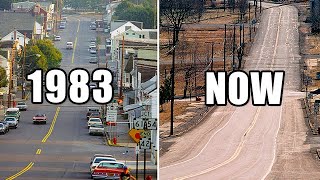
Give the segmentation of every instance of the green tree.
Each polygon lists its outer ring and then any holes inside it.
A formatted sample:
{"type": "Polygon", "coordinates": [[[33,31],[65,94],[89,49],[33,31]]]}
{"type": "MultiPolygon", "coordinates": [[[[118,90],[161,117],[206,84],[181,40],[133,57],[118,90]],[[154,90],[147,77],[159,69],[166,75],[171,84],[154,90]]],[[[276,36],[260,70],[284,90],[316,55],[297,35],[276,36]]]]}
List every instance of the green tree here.
{"type": "MultiPolygon", "coordinates": [[[[45,56],[41,51],[38,46],[34,45],[35,46],[27,46],[26,51],[25,71],[25,74],[29,74],[30,73],[36,69],[41,69],[45,71],[47,71],[48,67],[47,62],[47,60],[45,56]],[[36,56],[37,53],[38,55],[39,53],[40,57],[36,56]]],[[[22,65],[22,61],[21,59],[19,63],[22,65]]]]}
{"type": "Polygon", "coordinates": [[[8,82],[7,77],[7,76],[5,68],[1,67],[0,68],[0,87],[6,87],[8,82]]]}
{"type": "Polygon", "coordinates": [[[144,28],[153,28],[155,23],[154,22],[156,19],[156,13],[155,6],[152,6],[151,1],[149,2],[151,3],[147,3],[147,1],[143,1],[144,3],[139,4],[135,4],[129,0],[125,0],[115,9],[114,18],[115,19],[131,21],[138,21],[143,22],[144,26],[144,28]]]}
{"type": "MultiPolygon", "coordinates": [[[[45,40],[38,40],[36,43],[36,45],[44,55],[45,59],[46,57],[47,65],[47,69],[55,68],[59,67],[62,59],[62,55],[60,51],[56,48],[54,46],[51,40],[47,39],[43,39],[45,40]]],[[[44,65],[45,65],[45,62],[41,63],[44,65]]]]}

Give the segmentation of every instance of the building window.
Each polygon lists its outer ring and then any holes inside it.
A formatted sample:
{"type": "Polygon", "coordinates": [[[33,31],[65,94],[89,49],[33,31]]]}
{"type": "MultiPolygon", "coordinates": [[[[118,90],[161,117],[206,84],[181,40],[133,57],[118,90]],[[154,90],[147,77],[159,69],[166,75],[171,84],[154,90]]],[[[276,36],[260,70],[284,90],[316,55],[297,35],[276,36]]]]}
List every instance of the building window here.
{"type": "Polygon", "coordinates": [[[139,38],[141,38],[141,35],[139,35],[139,38]]]}
{"type": "Polygon", "coordinates": [[[132,33],[132,35],[135,35],[135,33],[132,33]]]}
{"type": "Polygon", "coordinates": [[[142,38],[145,38],[144,34],[143,36],[142,34],[142,38]]]}
{"type": "Polygon", "coordinates": [[[129,33],[126,33],[126,35],[129,35],[129,33]]]}

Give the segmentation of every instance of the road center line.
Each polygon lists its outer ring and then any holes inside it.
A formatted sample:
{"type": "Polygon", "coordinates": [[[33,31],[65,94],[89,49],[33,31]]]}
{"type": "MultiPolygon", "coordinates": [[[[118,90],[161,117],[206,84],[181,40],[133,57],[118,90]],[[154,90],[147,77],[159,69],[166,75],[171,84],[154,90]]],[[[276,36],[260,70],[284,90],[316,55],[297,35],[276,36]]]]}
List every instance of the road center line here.
{"type": "Polygon", "coordinates": [[[37,149],[36,154],[39,155],[41,154],[41,149],[37,149]]]}
{"type": "Polygon", "coordinates": [[[249,127],[246,131],[241,138],[241,141],[238,146],[236,150],[232,156],[227,160],[210,168],[204,170],[197,173],[194,173],[190,175],[184,176],[179,178],[175,178],[175,180],[182,180],[190,178],[199,176],[200,175],[204,175],[202,174],[208,173],[231,162],[237,158],[241,151],[243,147],[247,136],[250,132],[256,123],[257,120],[261,110],[261,105],[257,110],[255,114],[254,118],[249,127]]]}
{"type": "Polygon", "coordinates": [[[50,127],[47,134],[46,135],[42,140],[42,141],[40,142],[45,143],[51,134],[53,130],[58,116],[60,109],[60,107],[57,107],[56,112],[50,127]]]}
{"type": "Polygon", "coordinates": [[[31,169],[33,167],[34,163],[32,162],[31,162],[27,165],[29,166],[27,166],[23,169],[17,173],[5,179],[8,180],[12,180],[20,176],[24,173],[31,169]]]}
{"type": "Polygon", "coordinates": [[[77,39],[78,35],[77,37],[79,31],[80,25],[80,20],[78,19],[77,35],[76,36],[74,45],[73,50],[71,62],[73,64],[74,63],[74,59],[75,51],[77,43],[77,39]]]}

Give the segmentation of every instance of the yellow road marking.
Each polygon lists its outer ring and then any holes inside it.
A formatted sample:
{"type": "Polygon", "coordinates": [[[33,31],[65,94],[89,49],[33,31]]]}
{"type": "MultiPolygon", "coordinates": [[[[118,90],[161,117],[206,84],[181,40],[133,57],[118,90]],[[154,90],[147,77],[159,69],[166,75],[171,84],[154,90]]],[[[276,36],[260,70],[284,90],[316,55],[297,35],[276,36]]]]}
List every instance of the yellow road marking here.
{"type": "Polygon", "coordinates": [[[41,142],[44,143],[45,143],[51,134],[53,130],[58,116],[60,109],[60,107],[57,107],[56,112],[50,127],[48,132],[44,138],[43,138],[41,142]]]}
{"type": "Polygon", "coordinates": [[[34,164],[33,162],[30,162],[24,169],[17,173],[5,179],[8,180],[12,180],[20,176],[24,173],[31,169],[34,164]]]}
{"type": "Polygon", "coordinates": [[[190,178],[199,176],[212,171],[229,163],[236,159],[240,153],[243,147],[245,141],[246,136],[247,136],[254,126],[257,120],[260,113],[261,107],[261,105],[256,112],[254,119],[249,127],[243,135],[241,139],[241,141],[236,150],[234,154],[227,160],[210,168],[204,170],[197,173],[196,173],[189,175],[178,178],[175,178],[175,180],[182,180],[190,178]]]}
{"type": "MultiPolygon", "coordinates": [[[[76,35],[75,43],[74,44],[72,56],[72,61],[71,59],[73,65],[74,62],[74,59],[75,51],[77,43],[77,37],[76,35]]],[[[79,22],[78,23],[77,34],[79,32],[80,24],[80,20],[78,19],[79,22]]]]}
{"type": "Polygon", "coordinates": [[[36,154],[39,155],[40,155],[42,150],[41,149],[37,149],[36,154]]]}

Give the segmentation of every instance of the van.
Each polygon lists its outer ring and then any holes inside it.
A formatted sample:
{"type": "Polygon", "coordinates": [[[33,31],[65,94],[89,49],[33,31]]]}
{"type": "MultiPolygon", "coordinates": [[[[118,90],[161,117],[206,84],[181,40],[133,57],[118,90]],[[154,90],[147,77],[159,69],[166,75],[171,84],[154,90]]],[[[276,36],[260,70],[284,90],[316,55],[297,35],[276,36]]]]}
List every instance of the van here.
{"type": "Polygon", "coordinates": [[[73,42],[67,42],[66,50],[67,49],[73,49],[73,42]]]}
{"type": "Polygon", "coordinates": [[[20,117],[20,113],[19,108],[8,108],[5,114],[5,117],[15,117],[19,122],[20,117]]]}

